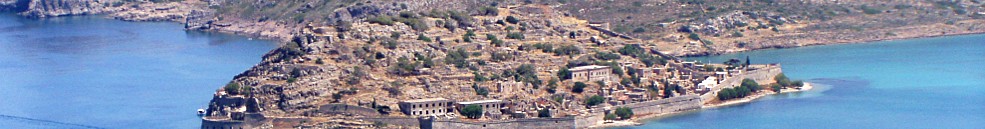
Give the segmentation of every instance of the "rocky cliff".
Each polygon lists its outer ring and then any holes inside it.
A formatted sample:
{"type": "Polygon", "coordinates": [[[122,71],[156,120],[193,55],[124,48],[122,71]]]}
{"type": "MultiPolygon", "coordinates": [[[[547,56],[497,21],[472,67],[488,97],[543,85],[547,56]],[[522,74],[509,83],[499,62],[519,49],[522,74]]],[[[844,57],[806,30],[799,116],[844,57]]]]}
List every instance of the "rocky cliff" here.
{"type": "Polygon", "coordinates": [[[55,16],[72,15],[81,15],[102,13],[112,11],[112,9],[107,7],[121,4],[121,1],[117,0],[20,0],[15,2],[15,5],[26,5],[26,8],[19,14],[25,16],[38,18],[55,16]]]}

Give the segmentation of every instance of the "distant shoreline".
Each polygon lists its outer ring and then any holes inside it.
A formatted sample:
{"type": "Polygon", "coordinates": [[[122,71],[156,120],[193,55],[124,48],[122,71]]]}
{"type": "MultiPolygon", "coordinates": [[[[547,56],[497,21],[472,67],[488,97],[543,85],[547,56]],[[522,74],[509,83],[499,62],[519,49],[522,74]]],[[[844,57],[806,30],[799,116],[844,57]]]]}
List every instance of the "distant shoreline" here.
{"type": "Polygon", "coordinates": [[[656,114],[646,114],[636,115],[632,118],[628,120],[616,121],[611,122],[613,123],[603,123],[589,128],[605,128],[618,127],[635,126],[644,125],[646,120],[657,118],[669,117],[679,115],[686,112],[695,112],[700,111],[704,109],[709,109],[726,107],[734,105],[750,103],[756,100],[769,95],[773,95],[787,93],[791,93],[809,91],[814,88],[813,84],[805,82],[801,89],[782,89],[780,93],[769,91],[762,91],[751,96],[748,96],[744,98],[733,100],[715,104],[704,104],[701,109],[694,110],[678,111],[668,113],[656,114]]]}
{"type": "MultiPolygon", "coordinates": [[[[934,34],[925,33],[925,35],[899,36],[886,37],[870,38],[862,38],[850,41],[832,41],[824,42],[810,43],[794,46],[775,46],[769,47],[753,48],[744,50],[732,51],[723,51],[711,53],[697,54],[673,54],[673,56],[682,57],[694,57],[713,56],[730,54],[763,50],[783,49],[816,46],[840,45],[847,44],[861,44],[879,42],[887,41],[908,40],[915,39],[932,38],[954,36],[972,35],[985,34],[985,31],[978,31],[969,30],[965,31],[961,31],[946,33],[932,33],[934,34]]],[[[932,26],[930,25],[923,25],[926,26],[932,26]]]]}

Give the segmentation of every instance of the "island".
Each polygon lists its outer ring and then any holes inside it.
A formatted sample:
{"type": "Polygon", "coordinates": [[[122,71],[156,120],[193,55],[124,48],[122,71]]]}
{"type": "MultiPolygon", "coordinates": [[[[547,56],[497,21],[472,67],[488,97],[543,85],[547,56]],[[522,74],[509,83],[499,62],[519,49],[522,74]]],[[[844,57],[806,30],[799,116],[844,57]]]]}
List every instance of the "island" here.
{"type": "Polygon", "coordinates": [[[170,21],[182,23],[188,30],[227,32],[283,41],[282,46],[265,54],[257,65],[238,75],[215,91],[202,116],[202,128],[213,129],[241,128],[591,128],[636,125],[643,119],[747,102],[766,95],[811,90],[811,83],[791,79],[783,74],[782,64],[755,63],[756,59],[734,59],[723,62],[706,62],[686,60],[680,57],[711,55],[753,50],[979,33],[985,32],[985,5],[977,1],[796,1],[792,0],[724,2],[694,0],[672,1],[489,1],[427,0],[413,1],[395,0],[373,1],[351,0],[334,1],[316,0],[281,1],[173,0],[130,1],[109,0],[99,1],[76,0],[0,0],[0,9],[19,11],[21,15],[39,18],[68,15],[105,14],[113,18],[130,21],[170,21]]]}

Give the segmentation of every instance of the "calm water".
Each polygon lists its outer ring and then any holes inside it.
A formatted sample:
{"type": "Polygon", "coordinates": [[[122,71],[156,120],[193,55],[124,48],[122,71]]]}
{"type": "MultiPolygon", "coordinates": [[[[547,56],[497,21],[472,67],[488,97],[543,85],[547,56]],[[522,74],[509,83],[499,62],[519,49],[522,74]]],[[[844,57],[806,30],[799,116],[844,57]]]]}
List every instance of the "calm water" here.
{"type": "Polygon", "coordinates": [[[258,63],[262,54],[277,46],[272,41],[252,40],[238,36],[184,31],[181,24],[165,22],[126,22],[94,16],[80,17],[65,17],[40,20],[25,19],[4,12],[0,17],[0,128],[199,128],[200,120],[195,114],[196,109],[204,107],[211,98],[211,94],[235,75],[258,63]]]}
{"type": "Polygon", "coordinates": [[[754,63],[781,63],[786,74],[793,79],[801,79],[820,85],[814,90],[808,92],[777,95],[766,97],[752,103],[722,108],[706,109],[665,118],[658,118],[647,121],[645,125],[631,128],[978,128],[985,128],[985,35],[960,36],[846,45],[822,46],[787,49],[757,51],[711,57],[691,58],[690,60],[722,62],[732,58],[744,59],[748,55],[754,63]]]}

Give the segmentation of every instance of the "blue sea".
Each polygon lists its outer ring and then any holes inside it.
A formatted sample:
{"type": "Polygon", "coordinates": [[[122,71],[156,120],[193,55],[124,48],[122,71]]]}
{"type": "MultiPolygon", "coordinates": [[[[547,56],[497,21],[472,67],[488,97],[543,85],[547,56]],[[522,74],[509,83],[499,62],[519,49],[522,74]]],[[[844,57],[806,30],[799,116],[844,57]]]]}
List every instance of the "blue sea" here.
{"type": "Polygon", "coordinates": [[[183,30],[183,25],[171,22],[127,22],[96,16],[61,17],[37,20],[23,18],[10,13],[0,13],[0,128],[199,128],[201,120],[195,113],[197,109],[204,108],[212,97],[212,93],[235,75],[244,71],[260,61],[262,55],[277,46],[275,42],[263,40],[251,40],[245,37],[183,30]]]}
{"type": "Polygon", "coordinates": [[[716,56],[687,58],[691,60],[720,63],[733,58],[743,60],[748,56],[753,64],[780,63],[787,76],[815,84],[815,89],[805,92],[783,94],[768,96],[746,104],[687,112],[672,116],[645,120],[642,126],[620,128],[750,128],[922,128],[945,129],[985,129],[985,35],[966,35],[931,38],[840,45],[818,46],[784,49],[763,50],[716,56]]]}

